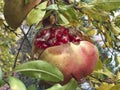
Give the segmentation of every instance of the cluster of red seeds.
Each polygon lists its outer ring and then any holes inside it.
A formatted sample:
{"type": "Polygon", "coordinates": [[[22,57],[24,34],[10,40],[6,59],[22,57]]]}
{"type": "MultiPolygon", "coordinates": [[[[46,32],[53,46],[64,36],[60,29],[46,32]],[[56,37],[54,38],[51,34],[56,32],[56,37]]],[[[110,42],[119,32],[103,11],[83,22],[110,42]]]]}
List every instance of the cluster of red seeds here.
{"type": "Polygon", "coordinates": [[[55,46],[68,43],[71,42],[75,43],[79,43],[81,39],[79,36],[74,33],[71,33],[69,29],[64,27],[60,27],[58,28],[50,27],[52,28],[45,29],[38,33],[37,35],[34,43],[37,48],[44,48],[44,49],[48,47],[55,46]]]}

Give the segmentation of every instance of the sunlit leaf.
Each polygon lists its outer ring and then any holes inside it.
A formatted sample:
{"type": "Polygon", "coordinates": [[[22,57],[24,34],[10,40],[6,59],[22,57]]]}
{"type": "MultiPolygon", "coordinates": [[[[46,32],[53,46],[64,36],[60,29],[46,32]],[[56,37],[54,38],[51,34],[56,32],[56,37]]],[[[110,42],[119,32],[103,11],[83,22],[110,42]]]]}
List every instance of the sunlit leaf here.
{"type": "Polygon", "coordinates": [[[102,84],[97,90],[110,90],[111,87],[114,86],[113,84],[103,83],[102,84]]]}
{"type": "Polygon", "coordinates": [[[69,8],[66,10],[61,10],[60,8],[59,12],[68,20],[70,25],[73,26],[77,26],[79,23],[79,16],[78,18],[77,14],[73,8],[69,8]]]}
{"type": "Polygon", "coordinates": [[[16,67],[15,71],[18,72],[20,72],[28,76],[29,76],[39,79],[37,78],[42,79],[46,81],[58,82],[63,80],[63,75],[58,68],[51,64],[41,60],[36,60],[38,61],[31,61],[23,64],[16,67]]]}
{"type": "Polygon", "coordinates": [[[120,72],[118,71],[116,75],[116,79],[118,84],[120,85],[120,72]]]}
{"type": "Polygon", "coordinates": [[[82,11],[87,15],[88,15],[89,18],[94,19],[100,21],[104,21],[110,18],[109,17],[108,15],[110,15],[108,13],[98,9],[94,8],[94,6],[90,5],[84,5],[82,11]]]}
{"type": "Polygon", "coordinates": [[[47,1],[46,1],[42,3],[36,7],[31,10],[31,11],[27,16],[27,21],[28,25],[36,24],[37,25],[43,18],[45,14],[46,10],[45,9],[47,5],[47,1]]]}
{"type": "Polygon", "coordinates": [[[94,0],[96,1],[91,4],[95,6],[95,8],[104,10],[109,11],[118,9],[120,6],[120,0],[94,0]]]}
{"type": "Polygon", "coordinates": [[[46,90],[76,90],[77,86],[77,83],[73,78],[70,82],[63,86],[62,86],[59,84],[57,84],[52,87],[46,90]]]}
{"type": "Polygon", "coordinates": [[[17,78],[13,77],[9,77],[8,80],[8,82],[10,86],[11,90],[27,90],[25,86],[22,81],[17,78]]]}
{"type": "Polygon", "coordinates": [[[110,90],[119,90],[120,88],[120,84],[118,84],[109,89],[110,90]]]}
{"type": "Polygon", "coordinates": [[[49,5],[46,9],[47,10],[58,10],[58,8],[57,4],[53,4],[49,5]]]}
{"type": "Polygon", "coordinates": [[[90,27],[88,28],[84,28],[84,32],[85,31],[87,35],[92,36],[96,35],[97,32],[98,31],[90,27]]]}
{"type": "Polygon", "coordinates": [[[98,60],[96,65],[95,70],[99,70],[102,69],[103,65],[101,61],[102,60],[98,60]]]}
{"type": "Polygon", "coordinates": [[[114,21],[116,26],[118,26],[120,29],[120,14],[116,16],[114,21]]]}
{"type": "Polygon", "coordinates": [[[61,22],[62,25],[66,25],[70,23],[69,22],[66,17],[63,17],[65,16],[60,13],[56,13],[59,15],[57,17],[60,22],[61,20],[61,22]]]}
{"type": "Polygon", "coordinates": [[[117,56],[117,60],[119,63],[120,65],[120,56],[117,56]]]}
{"type": "Polygon", "coordinates": [[[105,67],[104,66],[104,70],[100,69],[102,70],[98,70],[94,71],[94,73],[99,74],[103,74],[109,77],[109,78],[113,78],[114,76],[114,74],[105,67]]]}
{"type": "Polygon", "coordinates": [[[116,26],[114,22],[111,22],[111,28],[112,32],[116,35],[119,35],[120,33],[120,27],[116,26]]]}

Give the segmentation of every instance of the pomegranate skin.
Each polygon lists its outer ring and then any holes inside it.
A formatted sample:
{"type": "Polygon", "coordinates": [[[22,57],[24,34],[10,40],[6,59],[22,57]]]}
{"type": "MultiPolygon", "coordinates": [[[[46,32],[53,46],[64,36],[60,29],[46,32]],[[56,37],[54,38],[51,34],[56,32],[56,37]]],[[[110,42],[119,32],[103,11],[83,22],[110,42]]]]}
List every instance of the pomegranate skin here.
{"type": "Polygon", "coordinates": [[[90,38],[85,35],[84,33],[79,30],[78,30],[71,28],[66,28],[62,26],[57,26],[59,27],[50,27],[42,29],[42,31],[37,33],[34,39],[32,50],[32,52],[33,58],[47,61],[48,62],[53,64],[59,68],[64,75],[64,81],[60,83],[62,84],[66,84],[71,78],[75,78],[78,82],[81,82],[81,79],[92,73],[92,72],[94,69],[97,61],[99,57],[99,55],[97,47],[92,43],[90,38]]]}
{"type": "Polygon", "coordinates": [[[87,41],[81,41],[79,45],[76,45],[72,43],[65,44],[57,46],[51,47],[48,48],[44,50],[44,51],[39,57],[39,59],[47,61],[55,65],[61,70],[64,75],[64,79],[63,83],[67,83],[72,77],[76,79],[78,82],[82,80],[81,79],[85,77],[91,73],[94,69],[99,56],[97,47],[93,44],[87,41]]]}

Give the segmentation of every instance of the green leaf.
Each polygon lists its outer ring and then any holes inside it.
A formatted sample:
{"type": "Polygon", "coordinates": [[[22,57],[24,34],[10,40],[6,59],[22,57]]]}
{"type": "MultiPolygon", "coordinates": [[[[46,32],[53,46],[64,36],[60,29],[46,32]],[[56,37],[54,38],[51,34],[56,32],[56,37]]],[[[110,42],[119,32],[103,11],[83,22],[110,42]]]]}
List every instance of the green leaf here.
{"type": "Polygon", "coordinates": [[[2,71],[0,66],[0,83],[2,80],[2,71]]]}
{"type": "Polygon", "coordinates": [[[57,15],[57,19],[60,23],[61,21],[61,25],[68,25],[69,23],[69,22],[66,17],[65,18],[63,14],[62,16],[62,14],[58,12],[57,15]]]}
{"type": "Polygon", "coordinates": [[[120,6],[120,0],[96,0],[96,2],[94,2],[91,4],[95,6],[95,8],[104,10],[109,11],[118,9],[120,6]]]}
{"type": "Polygon", "coordinates": [[[112,32],[116,35],[119,35],[120,33],[120,25],[118,26],[113,22],[111,22],[111,28],[112,32]]]}
{"type": "Polygon", "coordinates": [[[27,21],[28,25],[36,24],[37,25],[43,18],[46,12],[45,7],[46,9],[47,3],[49,1],[46,1],[42,3],[35,8],[31,10],[31,11],[27,16],[27,21]]]}
{"type": "Polygon", "coordinates": [[[36,60],[38,61],[31,61],[18,66],[19,67],[16,67],[15,71],[18,72],[20,72],[28,76],[29,76],[39,79],[37,78],[47,81],[56,82],[63,81],[64,76],[63,75],[57,67],[47,62],[40,60],[36,60]]]}
{"type": "Polygon", "coordinates": [[[89,16],[89,18],[95,19],[96,20],[101,21],[101,22],[106,20],[109,19],[109,14],[108,13],[103,11],[104,10],[97,9],[92,5],[85,5],[82,9],[82,10],[85,14],[89,16]]]}
{"type": "Polygon", "coordinates": [[[62,86],[59,84],[57,84],[52,87],[46,90],[76,90],[77,86],[77,82],[73,79],[71,79],[71,81],[65,85],[63,86],[62,86]]]}
{"type": "Polygon", "coordinates": [[[63,4],[64,5],[59,5],[59,8],[60,18],[63,18],[64,16],[64,19],[68,20],[67,23],[70,22],[68,23],[72,26],[77,26],[79,23],[79,18],[78,14],[72,6],[73,5],[69,6],[71,5],[68,6],[63,4]],[[69,7],[69,8],[68,9],[68,7],[69,7]]]}
{"type": "Polygon", "coordinates": [[[27,90],[37,90],[36,86],[34,85],[32,85],[28,87],[27,90]]]}
{"type": "Polygon", "coordinates": [[[46,9],[47,10],[58,10],[58,8],[57,4],[53,4],[49,5],[46,9]]]}
{"type": "Polygon", "coordinates": [[[14,77],[9,77],[8,80],[8,82],[10,86],[11,90],[27,90],[25,86],[22,81],[14,77]]]}
{"type": "Polygon", "coordinates": [[[118,15],[117,15],[114,21],[116,26],[118,26],[120,29],[120,14],[118,15]]]}
{"type": "Polygon", "coordinates": [[[104,66],[104,70],[100,69],[102,70],[97,70],[93,72],[96,74],[101,74],[105,75],[110,78],[112,78],[110,79],[114,78],[115,75],[110,71],[107,69],[108,68],[104,66]]]}

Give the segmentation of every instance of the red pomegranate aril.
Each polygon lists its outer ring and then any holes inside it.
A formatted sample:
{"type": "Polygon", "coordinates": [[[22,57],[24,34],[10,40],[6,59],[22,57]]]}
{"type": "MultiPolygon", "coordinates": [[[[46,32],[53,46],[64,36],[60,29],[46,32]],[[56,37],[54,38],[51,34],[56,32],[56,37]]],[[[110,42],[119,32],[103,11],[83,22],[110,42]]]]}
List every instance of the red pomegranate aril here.
{"type": "Polygon", "coordinates": [[[69,42],[69,38],[65,36],[63,38],[62,36],[61,42],[65,43],[64,44],[68,42],[69,42]]]}
{"type": "Polygon", "coordinates": [[[56,37],[58,39],[62,37],[62,32],[60,31],[58,31],[56,37]]]}
{"type": "Polygon", "coordinates": [[[54,44],[56,45],[60,45],[64,43],[59,41],[58,41],[54,44]]]}
{"type": "Polygon", "coordinates": [[[82,40],[79,38],[77,38],[76,41],[79,42],[82,40]]]}
{"type": "Polygon", "coordinates": [[[62,26],[63,27],[56,28],[58,27],[53,27],[45,29],[39,33],[38,34],[35,41],[35,45],[39,48],[45,48],[57,45],[65,44],[69,42],[78,43],[80,42],[80,39],[78,35],[77,37],[74,33],[70,33],[70,30],[69,29],[62,26]]]}
{"type": "Polygon", "coordinates": [[[51,39],[50,38],[47,42],[49,46],[50,48],[50,46],[54,46],[55,44],[55,40],[51,39]]]}
{"type": "Polygon", "coordinates": [[[58,29],[62,32],[65,30],[65,27],[63,26],[58,29]]]}
{"type": "Polygon", "coordinates": [[[69,30],[67,29],[66,28],[63,32],[63,35],[68,35],[69,34],[69,30]]]}
{"type": "Polygon", "coordinates": [[[75,40],[75,37],[74,36],[70,34],[69,37],[69,41],[73,42],[71,41],[75,40]]]}
{"type": "Polygon", "coordinates": [[[41,33],[41,35],[45,35],[46,34],[48,30],[46,29],[44,29],[41,33]]]}
{"type": "Polygon", "coordinates": [[[39,33],[36,37],[36,38],[40,38],[41,37],[41,33],[39,33]]]}
{"type": "Polygon", "coordinates": [[[55,37],[55,33],[53,33],[55,32],[51,33],[49,39],[51,39],[55,37]]]}
{"type": "Polygon", "coordinates": [[[41,47],[43,48],[47,48],[49,46],[45,43],[42,43],[41,47]]]}
{"type": "Polygon", "coordinates": [[[55,43],[50,43],[49,45],[51,46],[55,46],[55,43]]]}
{"type": "Polygon", "coordinates": [[[55,27],[51,27],[50,30],[50,31],[54,30],[54,32],[56,28],[55,27]]]}

